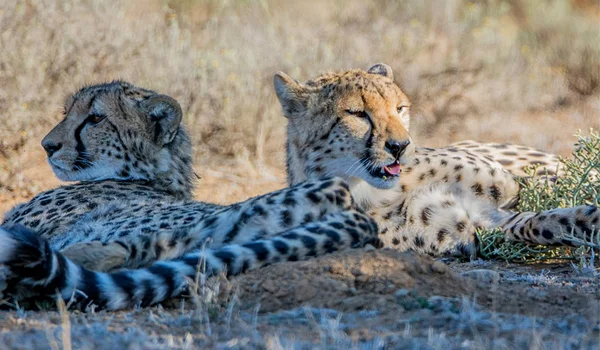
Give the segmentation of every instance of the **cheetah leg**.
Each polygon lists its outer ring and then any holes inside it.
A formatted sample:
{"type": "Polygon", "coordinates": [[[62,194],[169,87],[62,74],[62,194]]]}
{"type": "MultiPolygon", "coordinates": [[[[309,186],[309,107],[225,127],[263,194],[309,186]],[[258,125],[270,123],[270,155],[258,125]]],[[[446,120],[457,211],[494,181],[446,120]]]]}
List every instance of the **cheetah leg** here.
{"type": "Polygon", "coordinates": [[[345,212],[330,214],[318,221],[288,230],[275,237],[242,244],[231,244],[218,249],[196,250],[174,260],[155,262],[150,268],[134,270],[121,270],[110,274],[87,270],[66,259],[61,253],[53,251],[44,239],[24,227],[0,228],[0,265],[9,270],[6,274],[7,278],[0,276],[0,282],[6,282],[8,294],[16,288],[29,286],[29,292],[39,295],[58,295],[65,300],[72,300],[84,307],[93,303],[99,307],[114,310],[131,307],[152,305],[181,294],[186,289],[189,279],[195,279],[200,268],[205,267],[203,272],[210,275],[225,269],[230,276],[282,261],[296,261],[344,249],[359,247],[369,243],[379,247],[378,228],[374,220],[358,210],[350,210],[345,212]]]}
{"type": "Polygon", "coordinates": [[[405,222],[400,221],[396,223],[396,227],[391,234],[387,232],[381,237],[386,245],[399,250],[412,250],[433,255],[457,255],[475,258],[477,251],[477,241],[475,233],[477,228],[490,226],[494,223],[490,218],[495,211],[495,207],[471,194],[453,191],[449,186],[441,185],[410,192],[406,198],[395,210],[399,218],[405,218],[405,222]]]}
{"type": "Polygon", "coordinates": [[[533,244],[547,245],[590,246],[596,248],[600,248],[600,210],[595,206],[576,206],[578,207],[552,209],[538,213],[530,212],[514,213],[499,225],[505,231],[507,239],[517,241],[533,244]]]}
{"type": "Polygon", "coordinates": [[[192,226],[165,229],[153,233],[131,236],[101,243],[91,242],[76,243],[65,249],[70,253],[73,260],[96,271],[109,271],[115,268],[135,268],[147,266],[157,260],[170,260],[181,256],[187,252],[202,247],[209,238],[211,248],[235,243],[241,244],[275,236],[288,229],[319,220],[329,214],[353,209],[354,205],[348,185],[341,179],[337,178],[309,182],[277,191],[217,210],[209,214],[203,214],[202,219],[192,226]],[[98,257],[104,257],[107,261],[103,263],[94,260],[98,257]]]}

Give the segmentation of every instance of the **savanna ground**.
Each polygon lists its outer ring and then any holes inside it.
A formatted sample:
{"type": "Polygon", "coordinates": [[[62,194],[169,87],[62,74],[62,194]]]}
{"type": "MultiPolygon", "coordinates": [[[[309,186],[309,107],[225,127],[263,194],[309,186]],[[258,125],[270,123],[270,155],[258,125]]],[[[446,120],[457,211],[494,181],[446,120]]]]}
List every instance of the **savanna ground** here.
{"type": "MultiPolygon", "coordinates": [[[[569,156],[577,129],[600,128],[600,4],[597,0],[509,1],[218,1],[20,1],[0,0],[0,213],[44,190],[58,185],[39,146],[42,136],[61,119],[62,98],[85,84],[119,78],[178,98],[184,109],[184,121],[194,140],[198,199],[227,204],[285,186],[284,155],[285,122],[271,87],[273,73],[281,70],[302,81],[322,72],[386,62],[394,69],[396,79],[413,100],[412,134],[420,145],[441,146],[462,139],[518,143],[569,156]]],[[[108,313],[12,311],[0,313],[0,348],[156,348],[235,347],[300,348],[320,347],[381,348],[592,348],[600,344],[600,302],[598,273],[592,268],[558,264],[522,265],[480,260],[473,263],[442,262],[404,252],[357,250],[303,262],[280,264],[235,278],[197,281],[198,289],[184,302],[176,301],[150,309],[108,313]]]]}

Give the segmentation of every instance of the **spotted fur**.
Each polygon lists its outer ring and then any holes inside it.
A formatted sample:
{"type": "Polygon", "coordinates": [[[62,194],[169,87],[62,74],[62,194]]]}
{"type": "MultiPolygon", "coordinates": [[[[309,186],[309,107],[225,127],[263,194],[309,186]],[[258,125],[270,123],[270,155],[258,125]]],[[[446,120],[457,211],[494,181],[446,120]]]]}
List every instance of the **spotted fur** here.
{"type": "Polygon", "coordinates": [[[524,146],[505,143],[485,143],[469,140],[453,143],[451,147],[464,150],[481,155],[502,165],[502,167],[517,176],[528,176],[526,169],[530,167],[537,167],[536,175],[542,176],[546,175],[551,177],[563,175],[563,170],[560,166],[560,161],[557,155],[549,153],[533,148],[524,146]]]}
{"type": "Polygon", "coordinates": [[[23,225],[48,238],[63,234],[87,213],[108,203],[117,202],[123,204],[141,200],[161,202],[185,200],[191,197],[193,173],[191,161],[191,147],[189,139],[181,123],[181,109],[177,101],[167,96],[120,81],[84,87],[65,101],[65,118],[41,141],[48,155],[48,161],[57,177],[65,181],[79,181],[79,183],[64,186],[41,193],[27,203],[18,206],[6,214],[3,225],[23,225]]]}
{"type": "Polygon", "coordinates": [[[377,244],[377,227],[373,220],[360,212],[351,210],[325,216],[322,220],[281,232],[271,239],[261,239],[239,244],[231,244],[217,249],[196,250],[174,260],[157,262],[147,268],[132,270],[122,270],[111,273],[92,271],[76,264],[51,248],[46,240],[24,227],[0,228],[0,263],[11,268],[6,277],[9,294],[34,295],[53,295],[51,291],[58,291],[59,296],[84,309],[91,305],[112,310],[151,305],[181,294],[187,288],[188,280],[194,280],[199,271],[210,275],[225,270],[231,275],[254,269],[280,261],[293,261],[372,243],[377,244]]]}
{"type": "Polygon", "coordinates": [[[593,205],[566,209],[556,209],[540,213],[517,213],[509,211],[518,203],[519,185],[514,176],[523,176],[524,163],[546,166],[545,173],[549,175],[556,171],[557,157],[524,147],[504,144],[481,144],[469,141],[438,149],[414,147],[408,132],[410,102],[393,80],[391,69],[377,66],[369,71],[351,70],[338,73],[327,73],[305,83],[299,83],[281,72],[275,78],[276,91],[288,121],[287,157],[288,181],[290,185],[322,176],[340,176],[351,184],[351,192],[361,208],[377,221],[380,229],[380,237],[386,246],[402,250],[410,249],[435,255],[445,253],[476,253],[475,228],[504,228],[508,239],[536,244],[561,244],[578,245],[589,241],[590,235],[597,230],[600,214],[593,205]],[[395,153],[388,145],[400,142],[408,145],[401,153],[395,153]],[[394,162],[399,163],[402,171],[398,177],[388,171],[394,162]]]}

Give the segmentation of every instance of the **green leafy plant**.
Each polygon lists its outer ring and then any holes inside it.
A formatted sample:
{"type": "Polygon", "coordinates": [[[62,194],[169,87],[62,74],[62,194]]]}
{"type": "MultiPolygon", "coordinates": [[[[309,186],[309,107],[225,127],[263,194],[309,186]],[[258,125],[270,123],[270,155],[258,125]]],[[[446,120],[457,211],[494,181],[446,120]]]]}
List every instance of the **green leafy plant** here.
{"type": "MultiPolygon", "coordinates": [[[[542,176],[537,175],[537,167],[532,167],[525,171],[529,176],[520,179],[521,188],[518,211],[541,211],[556,208],[563,208],[581,205],[599,205],[600,201],[600,133],[591,129],[589,135],[576,134],[577,141],[571,158],[560,160],[560,172],[558,177],[546,175],[542,176]]],[[[518,242],[512,242],[504,240],[504,233],[500,230],[479,230],[477,234],[480,242],[480,253],[484,258],[493,259],[499,259],[515,262],[532,262],[553,259],[563,259],[584,261],[593,249],[600,247],[600,235],[597,227],[590,239],[577,248],[562,246],[558,247],[534,246],[518,242]]]]}

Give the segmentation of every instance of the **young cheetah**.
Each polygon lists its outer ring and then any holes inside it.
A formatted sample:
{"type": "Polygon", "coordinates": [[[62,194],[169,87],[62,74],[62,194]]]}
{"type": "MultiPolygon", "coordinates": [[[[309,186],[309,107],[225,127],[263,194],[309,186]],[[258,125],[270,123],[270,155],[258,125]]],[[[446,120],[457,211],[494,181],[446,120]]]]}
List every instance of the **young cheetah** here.
{"type": "Polygon", "coordinates": [[[411,249],[431,254],[465,251],[471,254],[475,252],[475,229],[480,227],[504,229],[508,239],[537,244],[559,244],[578,245],[589,240],[599,223],[600,213],[595,206],[580,206],[575,208],[555,209],[540,213],[516,213],[506,210],[514,207],[518,200],[519,185],[513,176],[502,164],[510,165],[525,159],[548,167],[547,174],[556,166],[557,158],[519,146],[491,145],[493,149],[508,149],[501,157],[493,152],[486,152],[486,146],[469,142],[438,149],[415,147],[408,133],[410,101],[393,80],[392,69],[380,63],[368,71],[356,70],[325,74],[302,85],[281,72],[275,76],[275,88],[288,122],[287,157],[288,181],[290,185],[322,176],[340,176],[351,184],[351,192],[361,208],[377,221],[384,244],[402,250],[411,249]],[[515,157],[511,164],[508,156],[515,157]],[[572,233],[576,238],[570,239],[572,233]]]}
{"type": "Polygon", "coordinates": [[[90,87],[78,92],[69,106],[66,118],[43,142],[55,171],[64,179],[87,181],[43,193],[30,202],[13,210],[0,230],[0,264],[0,281],[8,280],[7,294],[20,298],[51,293],[58,288],[65,297],[78,290],[87,295],[81,302],[93,302],[109,308],[120,308],[137,303],[152,304],[179,293],[185,285],[185,277],[195,277],[198,262],[205,258],[209,274],[225,268],[233,274],[282,260],[295,260],[370,243],[377,246],[377,227],[367,215],[354,207],[347,184],[339,179],[316,180],[229,206],[183,200],[189,196],[189,189],[180,186],[181,164],[190,165],[189,143],[182,129],[175,133],[167,124],[157,124],[167,117],[179,127],[181,110],[174,100],[142,89],[133,95],[131,84],[119,82],[90,87]],[[142,299],[134,298],[122,299],[117,290],[130,290],[129,278],[118,273],[107,275],[98,272],[117,269],[145,267],[158,260],[174,259],[204,246],[209,240],[212,249],[186,255],[182,259],[138,271],[143,281],[138,285],[147,288],[142,299]],[[182,146],[162,152],[161,147],[177,143],[178,137],[189,150],[182,153],[182,146]],[[173,195],[172,188],[179,188],[181,195],[173,195]],[[76,142],[68,142],[74,133],[76,142]],[[166,158],[170,166],[162,167],[166,158]],[[141,101],[130,101],[131,95],[141,101]]]}
{"type": "MultiPolygon", "coordinates": [[[[368,71],[354,70],[333,74],[326,74],[301,85],[280,72],[275,78],[275,88],[288,121],[287,162],[290,188],[207,214],[199,214],[184,206],[175,206],[157,216],[161,218],[173,212],[190,220],[189,226],[151,229],[143,235],[127,235],[123,239],[151,237],[141,254],[156,250],[151,260],[184,256],[168,261],[156,262],[147,268],[106,273],[94,272],[78,266],[50,248],[46,242],[24,229],[0,230],[0,260],[8,269],[8,285],[17,278],[43,295],[57,288],[64,299],[73,298],[84,305],[91,303],[111,309],[153,304],[178,294],[186,287],[185,279],[195,277],[198,263],[205,262],[209,274],[225,267],[230,275],[275,262],[294,260],[372,242],[378,245],[379,240],[396,249],[411,249],[434,254],[473,249],[475,227],[501,225],[511,238],[556,242],[572,222],[577,234],[588,235],[600,216],[595,207],[580,207],[546,212],[541,215],[530,213],[508,214],[499,209],[513,205],[519,187],[510,174],[499,164],[476,154],[453,147],[442,149],[415,148],[408,133],[410,101],[393,82],[389,67],[377,64],[368,71]],[[207,237],[218,243],[214,249],[198,250],[207,237]],[[331,176],[346,178],[350,188],[343,179],[320,180],[331,176]],[[361,213],[365,209],[375,221],[361,213]]],[[[128,219],[112,218],[100,226],[121,229],[128,219]]]]}
{"type": "Polygon", "coordinates": [[[191,198],[193,173],[191,158],[191,146],[189,138],[181,124],[182,115],[179,103],[173,98],[120,81],[89,86],[81,89],[66,100],[63,120],[46,135],[42,142],[52,169],[60,180],[80,182],[43,192],[27,203],[18,206],[6,214],[2,226],[20,224],[32,229],[47,239],[63,234],[85,215],[94,209],[109,203],[129,204],[141,201],[173,202],[191,198]]]}

